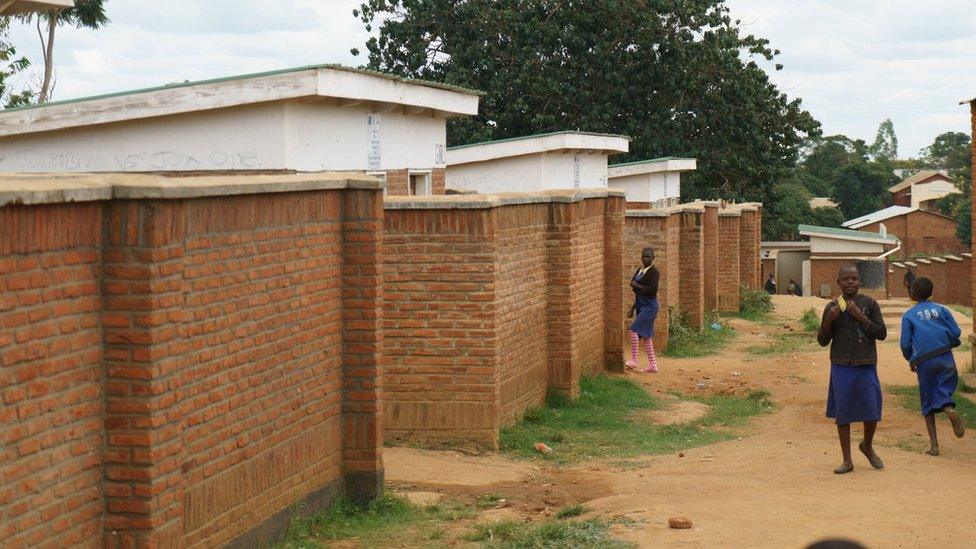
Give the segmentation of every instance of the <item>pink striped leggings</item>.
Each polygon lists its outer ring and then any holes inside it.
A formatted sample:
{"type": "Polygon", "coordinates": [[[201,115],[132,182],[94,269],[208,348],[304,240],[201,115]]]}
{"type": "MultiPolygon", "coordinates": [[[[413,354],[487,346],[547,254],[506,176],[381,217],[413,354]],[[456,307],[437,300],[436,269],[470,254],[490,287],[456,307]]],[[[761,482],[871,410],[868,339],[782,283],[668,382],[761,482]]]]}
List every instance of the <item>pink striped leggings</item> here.
{"type": "MultiPolygon", "coordinates": [[[[631,361],[628,361],[627,366],[633,368],[637,366],[638,362],[638,356],[639,336],[635,331],[628,330],[628,335],[631,345],[631,361]]],[[[657,372],[656,358],[655,354],[653,338],[644,339],[646,351],[649,367],[642,371],[649,372],[657,372]]]]}

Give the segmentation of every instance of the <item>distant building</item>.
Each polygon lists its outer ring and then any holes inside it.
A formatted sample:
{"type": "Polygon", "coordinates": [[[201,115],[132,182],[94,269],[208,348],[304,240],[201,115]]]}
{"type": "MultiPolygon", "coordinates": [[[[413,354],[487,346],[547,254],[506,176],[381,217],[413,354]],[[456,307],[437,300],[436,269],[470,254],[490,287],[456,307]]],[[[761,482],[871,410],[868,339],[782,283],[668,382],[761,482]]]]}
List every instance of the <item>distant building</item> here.
{"type": "Polygon", "coordinates": [[[786,294],[790,280],[802,285],[804,275],[803,264],[809,261],[811,254],[811,243],[800,241],[761,241],[762,281],[767,280],[769,274],[773,274],[779,294],[786,294]]]}
{"type": "Polygon", "coordinates": [[[561,189],[606,188],[608,179],[607,170],[608,156],[628,152],[630,139],[626,136],[570,131],[505,139],[454,147],[447,150],[446,186],[453,191],[475,191],[479,193],[530,192],[561,189]]]}
{"type": "Polygon", "coordinates": [[[0,111],[0,171],[20,173],[107,172],[229,172],[274,173],[331,171],[361,171],[386,179],[390,194],[443,194],[447,118],[478,113],[479,93],[434,83],[410,80],[375,72],[330,65],[320,65],[173,85],[0,111]]]}
{"type": "Polygon", "coordinates": [[[662,208],[679,204],[681,200],[681,173],[698,169],[696,159],[688,158],[665,157],[661,158],[617,164],[608,167],[609,186],[625,190],[627,195],[627,207],[635,209],[662,208]]]}
{"type": "Polygon", "coordinates": [[[861,286],[862,292],[878,299],[887,299],[887,258],[900,250],[900,241],[895,237],[884,232],[874,233],[852,230],[799,225],[800,235],[810,238],[810,258],[802,265],[804,294],[828,298],[840,295],[840,289],[836,282],[839,269],[845,265],[855,265],[861,276],[861,286]]]}
{"type": "Polygon", "coordinates": [[[824,197],[815,197],[810,199],[809,204],[811,208],[838,208],[839,206],[835,201],[830,198],[824,197]]]}
{"type": "Polygon", "coordinates": [[[960,192],[955,181],[942,172],[929,170],[925,170],[912,175],[896,185],[889,188],[892,198],[891,203],[895,206],[902,206],[927,210],[935,210],[937,200],[951,194],[960,192]]]}
{"type": "Polygon", "coordinates": [[[934,211],[904,206],[892,206],[846,222],[842,226],[848,229],[871,233],[879,232],[883,224],[888,234],[896,236],[903,244],[899,256],[910,257],[916,254],[927,254],[960,253],[968,250],[956,235],[958,221],[934,211]]]}

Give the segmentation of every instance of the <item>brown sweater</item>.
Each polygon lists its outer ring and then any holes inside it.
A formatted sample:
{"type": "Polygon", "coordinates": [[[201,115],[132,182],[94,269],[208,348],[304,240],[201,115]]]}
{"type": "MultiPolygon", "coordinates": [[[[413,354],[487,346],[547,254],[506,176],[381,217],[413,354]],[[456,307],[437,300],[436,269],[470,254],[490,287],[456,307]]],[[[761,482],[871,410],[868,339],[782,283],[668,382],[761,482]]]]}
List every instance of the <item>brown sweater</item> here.
{"type": "MultiPolygon", "coordinates": [[[[868,296],[858,294],[846,301],[856,305],[870,321],[868,326],[863,325],[847,312],[842,313],[827,329],[818,332],[818,341],[821,346],[830,345],[830,359],[833,364],[856,366],[877,364],[876,340],[886,340],[887,332],[880,308],[876,301],[868,296]]],[[[825,307],[823,318],[825,318],[830,307],[825,307]]]]}

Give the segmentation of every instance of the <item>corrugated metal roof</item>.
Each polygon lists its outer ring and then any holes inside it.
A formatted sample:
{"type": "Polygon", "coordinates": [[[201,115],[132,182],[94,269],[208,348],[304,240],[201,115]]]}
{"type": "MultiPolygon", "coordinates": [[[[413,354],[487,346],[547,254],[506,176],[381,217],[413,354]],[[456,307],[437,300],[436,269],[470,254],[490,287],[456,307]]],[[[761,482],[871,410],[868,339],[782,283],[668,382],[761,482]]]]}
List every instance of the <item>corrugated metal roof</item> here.
{"type": "Polygon", "coordinates": [[[917,210],[919,208],[914,208],[903,206],[891,206],[867,215],[852,219],[843,223],[842,226],[846,228],[855,229],[888,219],[909,213],[917,210]]]}

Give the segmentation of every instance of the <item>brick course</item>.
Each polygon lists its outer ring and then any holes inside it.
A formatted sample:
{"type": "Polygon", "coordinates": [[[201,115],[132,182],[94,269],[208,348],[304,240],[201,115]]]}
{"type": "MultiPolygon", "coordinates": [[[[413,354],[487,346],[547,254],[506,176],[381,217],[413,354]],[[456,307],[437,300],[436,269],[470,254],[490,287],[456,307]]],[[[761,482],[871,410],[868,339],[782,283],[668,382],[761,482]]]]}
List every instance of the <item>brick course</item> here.
{"type": "MultiPolygon", "coordinates": [[[[380,191],[347,189],[182,199],[146,199],[0,208],[2,242],[0,322],[6,325],[22,317],[33,323],[32,338],[13,348],[0,339],[3,380],[25,379],[24,411],[14,408],[17,386],[4,382],[5,411],[18,413],[17,421],[3,421],[5,442],[25,428],[32,429],[18,449],[32,463],[53,468],[34,481],[27,475],[11,500],[0,500],[4,517],[25,516],[11,523],[14,545],[34,545],[41,540],[109,547],[259,544],[282,531],[296,502],[328,505],[344,479],[352,496],[375,497],[382,482],[378,358],[383,340],[379,327],[382,293],[377,268],[382,210],[380,191]],[[35,338],[46,338],[27,363],[18,357],[35,338]],[[33,378],[19,374],[22,362],[38,374],[33,378]],[[19,290],[31,290],[37,297],[20,299],[19,290]]],[[[5,460],[5,467],[24,467],[19,460],[5,460]]],[[[245,178],[226,178],[230,186],[245,178]]]]}
{"type": "Polygon", "coordinates": [[[885,225],[888,234],[898,237],[902,243],[901,256],[910,257],[916,254],[928,254],[960,253],[966,251],[965,245],[957,238],[956,233],[958,221],[941,215],[937,213],[920,210],[892,218],[860,228],[859,231],[879,233],[881,224],[885,225]]]}
{"type": "Polygon", "coordinates": [[[703,218],[703,272],[704,284],[703,288],[704,300],[704,309],[709,312],[718,310],[718,227],[719,203],[705,203],[705,212],[703,218]]]}

